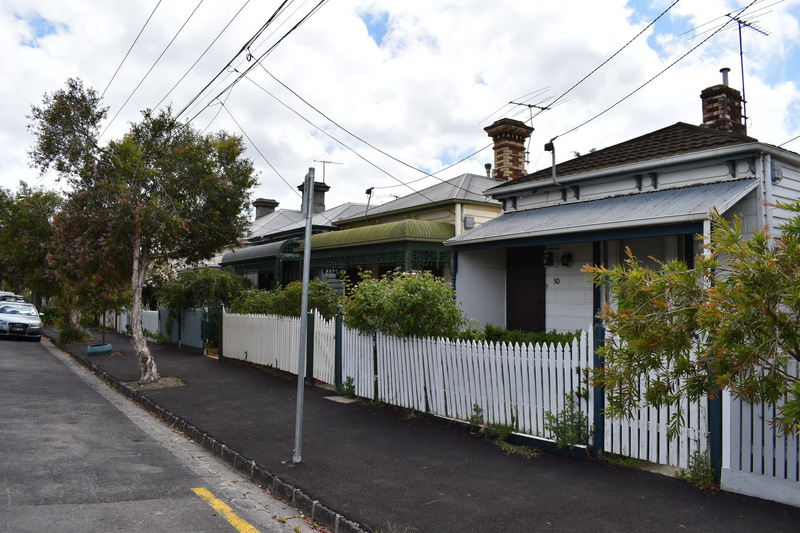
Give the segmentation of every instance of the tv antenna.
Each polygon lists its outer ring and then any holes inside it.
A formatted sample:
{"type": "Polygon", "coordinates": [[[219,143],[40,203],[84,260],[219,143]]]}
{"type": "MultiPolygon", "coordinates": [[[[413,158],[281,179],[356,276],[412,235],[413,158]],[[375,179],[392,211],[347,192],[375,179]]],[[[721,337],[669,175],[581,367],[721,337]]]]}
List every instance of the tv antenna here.
{"type": "Polygon", "coordinates": [[[742,114],[745,126],[748,118],[746,107],[747,101],[745,91],[745,75],[743,59],[742,28],[744,27],[749,28],[765,36],[770,34],[766,31],[757,27],[752,23],[743,20],[737,16],[727,14],[726,16],[738,24],[738,31],[740,55],[740,64],[742,84],[742,105],[743,107],[742,114]]]}
{"type": "MultiPolygon", "coordinates": [[[[541,106],[536,104],[532,104],[510,101],[509,104],[514,105],[528,107],[530,116],[529,119],[532,128],[533,124],[533,117],[532,110],[535,108],[541,111],[544,111],[552,109],[548,106],[541,106]]],[[[528,145],[525,152],[525,165],[530,163],[529,157],[529,153],[531,138],[530,136],[528,139],[528,145]]]]}
{"type": "Polygon", "coordinates": [[[326,165],[329,164],[343,165],[343,163],[331,161],[321,160],[313,160],[316,162],[322,163],[323,165],[322,182],[325,183],[325,175],[326,165]]]}

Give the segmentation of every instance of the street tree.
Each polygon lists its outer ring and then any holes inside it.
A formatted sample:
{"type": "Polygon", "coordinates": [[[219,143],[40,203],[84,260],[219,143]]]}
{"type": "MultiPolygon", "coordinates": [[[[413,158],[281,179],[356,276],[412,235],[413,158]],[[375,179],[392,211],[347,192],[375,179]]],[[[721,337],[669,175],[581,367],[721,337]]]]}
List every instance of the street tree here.
{"type": "Polygon", "coordinates": [[[715,396],[726,386],[733,395],[752,403],[764,403],[778,406],[773,422],[780,431],[788,434],[800,432],[800,383],[795,364],[800,358],[800,201],[782,207],[795,213],[794,218],[782,226],[780,236],[773,236],[768,227],[747,238],[740,218],[726,219],[714,211],[711,239],[692,267],[681,261],[662,262],[655,268],[648,268],[628,251],[628,260],[610,269],[602,266],[584,267],[596,284],[607,287],[613,305],[606,304],[603,315],[609,334],[601,351],[605,364],[595,375],[596,384],[604,385],[608,400],[606,411],[612,416],[632,416],[633,410],[643,405],[671,406],[675,414],[669,422],[672,436],[684,423],[680,400],[715,396]]]}
{"type": "Polygon", "coordinates": [[[8,287],[19,293],[26,289],[30,290],[33,296],[52,296],[57,288],[48,276],[46,259],[53,236],[51,221],[62,200],[59,193],[41,188],[33,188],[21,181],[16,193],[7,192],[0,197],[0,256],[0,265],[2,269],[2,276],[8,287]]]}
{"type": "Polygon", "coordinates": [[[72,187],[69,197],[82,195],[88,209],[97,215],[86,218],[86,224],[106,225],[97,231],[113,241],[113,248],[124,249],[130,264],[132,299],[132,340],[138,360],[143,384],[161,379],[141,328],[142,290],[149,274],[155,267],[179,260],[192,264],[206,260],[225,247],[236,245],[247,229],[246,209],[251,189],[256,183],[253,165],[244,155],[244,145],[241,138],[222,132],[204,135],[173,117],[171,109],[142,111],[142,120],[133,124],[124,136],[103,146],[98,143],[99,126],[106,113],[95,91],[84,88],[80,80],[68,80],[66,88],[45,96],[41,107],[32,107],[30,127],[37,139],[30,153],[33,163],[43,171],[53,168],[68,179],[72,187]]]}

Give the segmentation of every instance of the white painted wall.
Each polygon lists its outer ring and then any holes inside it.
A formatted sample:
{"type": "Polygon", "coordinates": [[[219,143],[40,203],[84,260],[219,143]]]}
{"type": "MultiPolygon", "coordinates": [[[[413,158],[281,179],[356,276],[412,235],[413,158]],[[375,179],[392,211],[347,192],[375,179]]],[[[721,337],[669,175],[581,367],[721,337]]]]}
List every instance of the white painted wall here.
{"type": "Polygon", "coordinates": [[[592,243],[580,243],[553,247],[547,247],[545,251],[552,251],[554,258],[554,266],[546,268],[546,319],[545,327],[547,331],[570,332],[580,329],[584,329],[591,323],[594,315],[593,304],[593,287],[589,278],[581,270],[585,264],[592,264],[592,243]],[[569,266],[562,266],[559,261],[563,253],[572,253],[572,259],[569,266]]]}
{"type": "Polygon", "coordinates": [[[480,326],[490,324],[500,327],[505,327],[506,321],[506,257],[505,249],[458,251],[458,271],[456,277],[456,293],[457,301],[467,317],[478,321],[480,326]]]}

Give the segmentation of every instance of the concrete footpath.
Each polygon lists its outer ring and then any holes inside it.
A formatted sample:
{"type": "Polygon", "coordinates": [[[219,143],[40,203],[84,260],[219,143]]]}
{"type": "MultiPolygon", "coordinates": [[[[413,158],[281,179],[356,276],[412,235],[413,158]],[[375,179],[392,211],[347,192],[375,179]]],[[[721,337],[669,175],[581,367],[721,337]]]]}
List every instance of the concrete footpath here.
{"type": "Polygon", "coordinates": [[[508,453],[455,425],[365,401],[347,404],[327,399],[334,393],[322,388],[305,386],[302,463],[293,464],[297,380],[230,360],[218,360],[169,346],[150,346],[162,377],[178,377],[186,385],[169,388],[135,392],[121,384],[138,380],[139,372],[132,345],[126,336],[106,332],[106,338],[121,355],[86,357],[87,343],[63,347],[126,394],[250,476],[255,481],[314,518],[331,531],[416,532],[572,531],[651,531],[800,532],[800,509],[718,490],[701,490],[671,477],[599,462],[545,454],[531,458],[508,453]]]}

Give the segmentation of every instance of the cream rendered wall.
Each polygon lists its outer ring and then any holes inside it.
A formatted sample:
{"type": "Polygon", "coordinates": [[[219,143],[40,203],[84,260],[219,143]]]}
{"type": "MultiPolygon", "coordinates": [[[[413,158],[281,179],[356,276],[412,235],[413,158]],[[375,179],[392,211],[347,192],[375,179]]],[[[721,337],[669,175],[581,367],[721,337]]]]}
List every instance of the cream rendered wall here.
{"type": "Polygon", "coordinates": [[[500,327],[505,327],[506,321],[506,255],[504,249],[488,250],[458,251],[458,270],[456,276],[456,297],[459,305],[469,319],[477,321],[480,326],[490,324],[500,327]]]}

